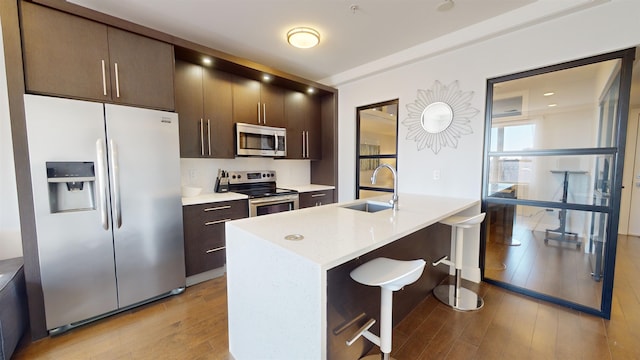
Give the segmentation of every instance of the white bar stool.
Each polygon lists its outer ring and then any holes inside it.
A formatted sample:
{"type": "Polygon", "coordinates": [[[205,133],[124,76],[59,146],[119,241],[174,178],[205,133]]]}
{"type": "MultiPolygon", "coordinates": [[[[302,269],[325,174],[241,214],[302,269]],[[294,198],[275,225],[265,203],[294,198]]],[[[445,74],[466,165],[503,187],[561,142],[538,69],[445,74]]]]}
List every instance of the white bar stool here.
{"type": "Polygon", "coordinates": [[[463,257],[464,230],[480,224],[485,219],[485,212],[474,216],[451,216],[439,222],[443,224],[452,226],[452,241],[455,241],[455,256],[454,261],[448,261],[446,255],[432,264],[434,267],[442,263],[455,268],[455,284],[443,285],[438,285],[433,291],[435,297],[442,302],[458,310],[467,311],[480,309],[484,304],[483,299],[474,292],[461,286],[461,276],[463,257]]]}
{"type": "MultiPolygon", "coordinates": [[[[380,332],[380,336],[376,336],[368,330],[375,322],[375,319],[371,319],[363,326],[358,331],[351,339],[347,341],[347,345],[351,346],[361,335],[370,341],[379,346],[382,353],[382,359],[386,360],[390,359],[392,343],[392,308],[393,292],[401,289],[405,286],[411,284],[419,279],[423,272],[426,262],[421,259],[406,261],[397,260],[380,257],[367,262],[354,269],[350,274],[353,280],[364,285],[381,287],[380,332]]],[[[362,359],[380,359],[381,355],[369,355],[362,359]]]]}

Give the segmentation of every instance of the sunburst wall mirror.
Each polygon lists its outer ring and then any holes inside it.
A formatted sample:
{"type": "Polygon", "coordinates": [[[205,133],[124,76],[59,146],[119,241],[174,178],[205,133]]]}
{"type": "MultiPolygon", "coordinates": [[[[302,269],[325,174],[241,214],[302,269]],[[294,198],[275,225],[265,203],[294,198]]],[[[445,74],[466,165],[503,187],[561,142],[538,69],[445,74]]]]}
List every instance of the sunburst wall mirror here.
{"type": "Polygon", "coordinates": [[[432,150],[434,154],[438,154],[443,147],[457,148],[458,140],[461,136],[473,133],[469,120],[478,114],[479,110],[471,107],[470,102],[473,96],[473,91],[465,92],[459,89],[458,80],[448,85],[443,85],[438,81],[436,81],[430,90],[418,90],[416,101],[407,105],[408,116],[402,123],[409,128],[406,140],[414,140],[419,151],[428,148],[432,150]]]}

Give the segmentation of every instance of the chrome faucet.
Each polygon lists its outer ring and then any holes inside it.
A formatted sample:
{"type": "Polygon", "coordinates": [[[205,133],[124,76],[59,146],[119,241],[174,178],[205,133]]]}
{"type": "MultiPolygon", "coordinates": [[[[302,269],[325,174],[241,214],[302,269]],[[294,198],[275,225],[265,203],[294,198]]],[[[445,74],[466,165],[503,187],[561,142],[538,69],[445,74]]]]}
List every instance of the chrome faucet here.
{"type": "Polygon", "coordinates": [[[393,194],[392,198],[389,202],[392,206],[394,211],[399,209],[398,208],[398,195],[397,191],[398,187],[398,179],[396,170],[391,166],[387,164],[380,164],[374,171],[371,177],[371,183],[374,184],[376,183],[376,177],[379,170],[384,167],[388,168],[392,173],[393,175],[394,183],[393,194]]]}

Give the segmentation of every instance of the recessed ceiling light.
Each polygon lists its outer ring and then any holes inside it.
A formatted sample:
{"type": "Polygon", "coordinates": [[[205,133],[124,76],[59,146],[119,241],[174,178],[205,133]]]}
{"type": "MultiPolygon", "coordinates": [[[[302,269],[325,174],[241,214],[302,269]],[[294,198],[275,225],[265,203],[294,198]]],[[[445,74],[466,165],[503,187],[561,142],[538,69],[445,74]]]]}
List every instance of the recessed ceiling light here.
{"type": "Polygon", "coordinates": [[[442,12],[447,11],[453,8],[454,7],[454,3],[453,0],[444,0],[438,5],[437,6],[437,10],[442,12]]]}
{"type": "Polygon", "coordinates": [[[546,97],[554,95],[556,93],[552,92],[547,92],[542,95],[546,97]]]}
{"type": "Polygon", "coordinates": [[[553,104],[549,104],[548,107],[555,107],[558,105],[555,103],[551,103],[553,104]]]}
{"type": "Polygon", "coordinates": [[[202,59],[203,64],[206,65],[211,65],[212,63],[212,59],[207,57],[206,57],[202,59]]]}
{"type": "Polygon", "coordinates": [[[315,89],[313,87],[309,87],[307,90],[307,93],[311,94],[315,93],[315,89]]]}
{"type": "Polygon", "coordinates": [[[263,76],[262,77],[264,81],[268,81],[267,82],[272,80],[272,77],[268,74],[263,74],[263,76]]]}
{"type": "Polygon", "coordinates": [[[319,32],[314,29],[306,27],[297,27],[288,31],[287,36],[287,41],[293,46],[299,48],[305,49],[314,47],[319,44],[320,40],[320,36],[319,32]]]}

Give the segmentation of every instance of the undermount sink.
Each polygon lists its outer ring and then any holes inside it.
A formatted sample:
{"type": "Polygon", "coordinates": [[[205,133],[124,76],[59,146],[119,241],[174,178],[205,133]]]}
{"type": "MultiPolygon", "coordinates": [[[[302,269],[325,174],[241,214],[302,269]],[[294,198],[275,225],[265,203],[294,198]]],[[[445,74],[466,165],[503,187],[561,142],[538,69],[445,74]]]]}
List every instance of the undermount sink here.
{"type": "Polygon", "coordinates": [[[353,205],[343,206],[343,208],[372,213],[392,208],[391,204],[383,202],[371,201],[366,201],[366,202],[354,204],[353,205]]]}

